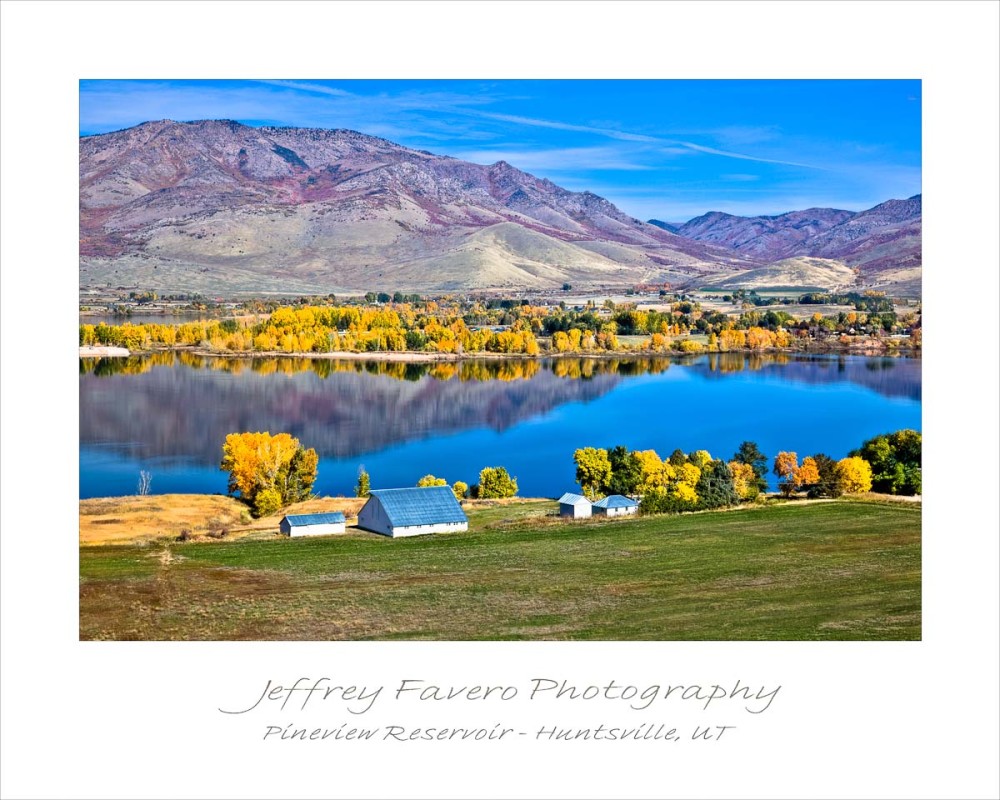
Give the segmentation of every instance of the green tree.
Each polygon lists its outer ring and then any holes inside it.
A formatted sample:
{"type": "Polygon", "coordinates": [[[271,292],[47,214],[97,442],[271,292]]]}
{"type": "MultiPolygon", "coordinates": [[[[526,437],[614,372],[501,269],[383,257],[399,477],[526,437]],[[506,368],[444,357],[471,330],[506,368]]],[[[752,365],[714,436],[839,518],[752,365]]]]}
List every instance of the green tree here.
{"type": "Polygon", "coordinates": [[[626,447],[619,445],[608,451],[608,457],[612,473],[610,481],[605,488],[607,494],[631,495],[636,493],[643,478],[642,462],[631,452],[626,447]]]}
{"type": "Polygon", "coordinates": [[[819,477],[818,481],[806,487],[808,497],[812,498],[829,497],[838,497],[841,493],[838,483],[836,472],[836,462],[826,454],[818,453],[812,457],[816,465],[819,477]]]}
{"type": "Polygon", "coordinates": [[[672,452],[669,458],[669,463],[676,468],[681,467],[688,463],[688,457],[683,451],[678,448],[672,452]]]}
{"type": "Polygon", "coordinates": [[[283,475],[283,487],[281,491],[282,498],[285,504],[304,501],[310,497],[312,487],[316,480],[318,469],[318,455],[314,449],[307,449],[299,448],[295,453],[283,475]]]}
{"type": "Polygon", "coordinates": [[[518,489],[516,478],[512,478],[504,467],[487,467],[481,470],[479,478],[479,489],[478,496],[483,499],[506,498],[516,496],[518,489]]]}
{"type": "Polygon", "coordinates": [[[862,458],[870,464],[872,471],[872,491],[883,493],[910,495],[919,493],[921,488],[921,452],[922,438],[920,433],[911,429],[904,429],[892,433],[879,435],[864,442],[859,449],[851,452],[849,456],[862,458]]]}
{"type": "Polygon", "coordinates": [[[760,492],[767,492],[768,457],[762,453],[755,442],[743,441],[740,445],[733,457],[733,461],[751,466],[756,476],[757,487],[760,492]]]}
{"type": "Polygon", "coordinates": [[[699,508],[708,509],[725,507],[738,504],[740,499],[735,489],[731,470],[726,463],[720,460],[714,460],[707,463],[702,469],[701,474],[695,488],[698,498],[699,508]]]}
{"type": "Polygon", "coordinates": [[[598,497],[606,486],[610,483],[612,475],[612,467],[607,450],[590,447],[578,449],[574,453],[574,461],[576,465],[576,479],[585,495],[592,499],[598,497]]]}

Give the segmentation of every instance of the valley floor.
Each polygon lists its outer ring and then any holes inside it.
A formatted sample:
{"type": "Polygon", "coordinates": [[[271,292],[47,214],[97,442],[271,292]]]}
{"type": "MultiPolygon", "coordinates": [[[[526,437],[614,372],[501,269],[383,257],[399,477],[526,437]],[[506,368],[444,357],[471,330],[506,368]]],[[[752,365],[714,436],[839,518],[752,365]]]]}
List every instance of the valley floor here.
{"type": "MultiPolygon", "coordinates": [[[[561,521],[552,500],[517,500],[469,507],[470,532],[395,540],[352,529],[344,536],[289,539],[276,535],[276,520],[255,522],[225,539],[181,542],[152,535],[134,543],[84,546],[80,550],[80,639],[325,640],[821,640],[918,640],[921,635],[921,511],[917,504],[846,500],[809,504],[792,502],[734,511],[603,520],[561,521]]],[[[110,503],[122,498],[81,503],[81,520],[87,504],[110,503]]]]}

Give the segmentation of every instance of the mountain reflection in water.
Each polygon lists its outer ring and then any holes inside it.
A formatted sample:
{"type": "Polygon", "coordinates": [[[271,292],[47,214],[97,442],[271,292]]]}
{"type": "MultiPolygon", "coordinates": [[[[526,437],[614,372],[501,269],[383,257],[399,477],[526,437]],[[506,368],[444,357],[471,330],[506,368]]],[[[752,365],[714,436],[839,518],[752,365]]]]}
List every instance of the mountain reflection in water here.
{"type": "Polygon", "coordinates": [[[787,432],[790,441],[780,449],[796,449],[795,427],[783,405],[806,400],[796,414],[815,414],[814,427],[832,426],[820,442],[836,458],[883,428],[919,427],[920,360],[842,356],[753,356],[725,353],[679,358],[572,358],[415,363],[326,359],[201,357],[188,353],[166,352],[143,357],[80,360],[81,497],[132,493],[139,464],[154,470],[154,491],[225,491],[225,476],[216,470],[227,433],[252,430],[287,431],[321,454],[319,492],[348,493],[359,462],[380,464],[383,476],[403,485],[428,472],[474,483],[473,469],[501,463],[520,470],[522,494],[555,494],[573,488],[572,451],[578,447],[623,444],[668,454],[672,449],[721,448],[717,455],[728,456],[743,438],[777,441],[787,432]],[[844,420],[848,401],[866,416],[844,420]],[[808,405],[813,395],[821,385],[825,394],[808,405]],[[782,414],[774,416],[766,405],[778,405],[782,414]]]}

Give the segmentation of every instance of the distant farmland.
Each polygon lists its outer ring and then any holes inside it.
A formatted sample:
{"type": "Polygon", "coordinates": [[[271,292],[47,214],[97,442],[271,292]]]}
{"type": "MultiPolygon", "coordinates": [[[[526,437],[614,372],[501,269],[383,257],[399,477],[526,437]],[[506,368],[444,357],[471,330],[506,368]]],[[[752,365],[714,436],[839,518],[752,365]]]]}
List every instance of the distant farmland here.
{"type": "Polygon", "coordinates": [[[335,537],[289,540],[261,532],[237,541],[90,546],[80,550],[80,639],[444,640],[507,639],[564,640],[911,640],[921,638],[920,506],[844,501],[778,505],[748,510],[617,520],[559,521],[552,501],[526,501],[471,510],[469,533],[391,540],[361,532],[335,537]]]}

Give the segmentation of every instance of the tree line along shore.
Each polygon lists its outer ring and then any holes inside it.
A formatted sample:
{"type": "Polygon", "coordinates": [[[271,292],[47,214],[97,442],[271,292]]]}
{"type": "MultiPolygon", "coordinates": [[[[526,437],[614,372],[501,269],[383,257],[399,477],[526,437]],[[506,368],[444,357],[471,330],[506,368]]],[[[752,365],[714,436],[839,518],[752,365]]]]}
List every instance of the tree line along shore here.
{"type": "MultiPolygon", "coordinates": [[[[317,498],[311,491],[318,475],[319,455],[287,433],[246,432],[229,434],[223,445],[220,469],[228,473],[228,498],[197,495],[164,499],[145,511],[155,510],[145,521],[169,537],[183,542],[199,534],[224,540],[236,529],[243,534],[262,530],[253,521],[307,508],[311,511],[340,511],[354,517],[373,489],[373,477],[361,467],[353,498],[317,498]],[[185,527],[173,533],[171,526],[181,513],[185,527]],[[193,497],[190,510],[184,507],[184,497],[193,497]]],[[[685,454],[679,449],[663,459],[653,450],[630,450],[624,447],[577,449],[573,454],[577,481],[586,497],[623,496],[638,498],[638,514],[644,516],[731,509],[772,503],[775,498],[768,495],[767,473],[772,462],[754,442],[744,441],[730,459],[714,458],[704,449],[685,454]]],[[[873,437],[838,462],[821,452],[800,460],[796,452],[780,451],[772,458],[780,496],[786,500],[804,496],[811,499],[831,499],[874,492],[882,496],[920,497],[922,434],[906,429],[873,437]]],[[[501,466],[484,467],[473,484],[426,474],[416,482],[416,487],[449,486],[459,501],[518,502],[518,479],[501,466]]],[[[99,498],[81,502],[81,543],[101,543],[132,538],[119,530],[100,532],[94,526],[128,522],[121,514],[131,508],[128,498],[99,498]]],[[[152,476],[142,472],[137,495],[148,495],[152,476]]]]}
{"type": "Polygon", "coordinates": [[[920,310],[897,313],[888,299],[873,293],[835,300],[852,300],[855,310],[796,317],[778,307],[762,309],[744,301],[737,314],[703,308],[698,301],[680,300],[665,305],[662,310],[641,310],[633,303],[595,303],[569,308],[505,300],[492,303],[434,300],[377,304],[279,306],[268,312],[174,324],[148,323],[85,323],[78,326],[81,354],[112,354],[94,348],[124,348],[131,353],[181,348],[207,354],[424,360],[577,355],[612,355],[627,352],[650,354],[693,354],[706,352],[839,351],[866,353],[917,352],[921,346],[920,310]]]}

